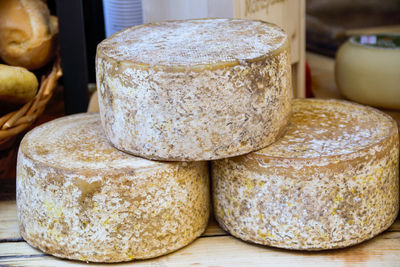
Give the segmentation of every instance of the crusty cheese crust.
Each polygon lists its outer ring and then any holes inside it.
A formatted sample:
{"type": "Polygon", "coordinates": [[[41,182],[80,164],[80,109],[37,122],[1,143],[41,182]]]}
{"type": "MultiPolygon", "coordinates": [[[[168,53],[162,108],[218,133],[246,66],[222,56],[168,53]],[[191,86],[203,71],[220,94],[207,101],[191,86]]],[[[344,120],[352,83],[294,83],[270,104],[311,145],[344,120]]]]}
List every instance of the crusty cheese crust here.
{"type": "Polygon", "coordinates": [[[206,162],[180,163],[153,162],[127,155],[113,148],[104,137],[98,114],[80,114],[59,119],[36,128],[25,136],[21,144],[18,156],[17,173],[17,202],[19,226],[22,237],[31,245],[53,255],[64,258],[96,262],[117,262],[156,257],[176,250],[190,243],[204,231],[209,218],[209,191],[208,170],[206,162]]]}
{"type": "Polygon", "coordinates": [[[342,101],[306,100],[294,100],[293,105],[293,115],[286,133],[279,141],[264,149],[247,155],[213,162],[212,169],[214,209],[216,218],[222,227],[238,238],[255,243],[290,249],[311,250],[320,250],[350,246],[371,238],[388,228],[396,218],[399,206],[399,143],[396,123],[388,116],[373,109],[342,101]]]}
{"type": "Polygon", "coordinates": [[[208,19],[204,20],[178,21],[151,24],[131,28],[121,32],[100,43],[97,50],[96,67],[100,112],[105,133],[113,145],[126,152],[148,158],[172,161],[189,161],[217,159],[239,155],[265,147],[275,141],[286,125],[290,114],[291,82],[290,63],[287,38],[286,34],[276,26],[264,22],[227,19],[208,19]],[[139,54],[140,48],[145,50],[139,54]]]}

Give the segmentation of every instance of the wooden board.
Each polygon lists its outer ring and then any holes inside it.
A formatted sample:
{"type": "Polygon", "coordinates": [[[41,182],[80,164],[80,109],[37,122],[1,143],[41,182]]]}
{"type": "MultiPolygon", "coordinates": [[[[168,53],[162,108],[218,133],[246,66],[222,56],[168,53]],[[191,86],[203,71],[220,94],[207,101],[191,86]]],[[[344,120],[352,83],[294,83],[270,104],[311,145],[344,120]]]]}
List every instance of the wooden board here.
{"type": "MultiPolygon", "coordinates": [[[[15,200],[12,200],[8,201],[1,201],[0,204],[0,242],[18,241],[22,240],[18,232],[17,215],[16,204],[15,200]]],[[[2,254],[0,249],[0,255],[2,254]]]]}
{"type": "MultiPolygon", "coordinates": [[[[151,267],[174,266],[273,266],[364,266],[400,266],[400,222],[398,219],[393,226],[387,231],[375,238],[359,245],[344,249],[326,251],[322,252],[305,252],[291,251],[246,243],[231,236],[218,227],[215,221],[211,221],[205,233],[191,244],[180,250],[165,256],[150,260],[129,262],[130,263],[115,264],[115,266],[147,266],[151,267]]],[[[15,201],[0,201],[0,266],[88,266],[82,262],[59,259],[46,254],[28,245],[18,234],[15,201]]],[[[107,265],[93,264],[90,266],[111,266],[107,265]]]]}

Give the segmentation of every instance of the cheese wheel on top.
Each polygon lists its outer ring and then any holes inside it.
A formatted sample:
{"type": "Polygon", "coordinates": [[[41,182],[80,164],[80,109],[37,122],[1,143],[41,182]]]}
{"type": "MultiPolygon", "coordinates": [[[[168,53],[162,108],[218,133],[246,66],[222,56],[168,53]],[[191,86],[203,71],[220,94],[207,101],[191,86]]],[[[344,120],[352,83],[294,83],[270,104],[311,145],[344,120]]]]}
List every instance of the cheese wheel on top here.
{"type": "Polygon", "coordinates": [[[148,24],[132,27],[115,34],[100,43],[97,48],[96,69],[100,112],[105,132],[112,144],[119,149],[129,153],[151,159],[158,159],[170,161],[192,161],[217,159],[239,155],[263,148],[275,141],[287,124],[290,112],[291,86],[291,74],[287,36],[279,27],[265,22],[234,19],[199,19],[201,20],[173,21],[148,24]]]}
{"type": "Polygon", "coordinates": [[[111,146],[104,135],[98,114],[79,114],[58,119],[37,127],[25,136],[20,146],[17,167],[17,202],[19,226],[21,235],[29,244],[55,256],[71,259],[94,262],[117,262],[156,257],[176,250],[190,243],[205,230],[209,216],[209,193],[208,168],[206,162],[180,162],[168,163],[151,161],[125,154],[111,146]]]}
{"type": "Polygon", "coordinates": [[[395,121],[387,115],[375,109],[344,101],[314,100],[293,100],[293,114],[288,127],[283,137],[270,146],[247,155],[213,162],[212,171],[214,210],[216,218],[222,227],[238,238],[255,243],[283,248],[305,250],[320,250],[350,246],[371,238],[388,228],[394,221],[397,215],[399,206],[399,144],[397,127],[395,121]]]}

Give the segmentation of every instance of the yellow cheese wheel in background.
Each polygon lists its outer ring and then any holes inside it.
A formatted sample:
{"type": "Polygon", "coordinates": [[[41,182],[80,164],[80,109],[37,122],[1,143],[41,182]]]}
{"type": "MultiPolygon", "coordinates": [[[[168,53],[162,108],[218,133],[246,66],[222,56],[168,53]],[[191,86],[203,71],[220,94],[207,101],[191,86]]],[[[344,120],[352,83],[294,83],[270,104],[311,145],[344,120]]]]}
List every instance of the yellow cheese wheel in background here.
{"type": "Polygon", "coordinates": [[[337,85],[340,91],[346,98],[359,103],[389,109],[400,109],[400,35],[388,34],[374,35],[351,37],[339,50],[336,57],[335,73],[337,85]]]}
{"type": "Polygon", "coordinates": [[[204,231],[207,225],[209,216],[209,186],[208,167],[206,162],[156,162],[132,156],[119,151],[110,145],[103,132],[98,114],[79,114],[58,119],[37,127],[25,136],[20,146],[17,167],[17,202],[19,226],[21,235],[29,244],[55,256],[71,259],[96,262],[117,262],[156,257],[176,250],[190,243],[204,231]]]}

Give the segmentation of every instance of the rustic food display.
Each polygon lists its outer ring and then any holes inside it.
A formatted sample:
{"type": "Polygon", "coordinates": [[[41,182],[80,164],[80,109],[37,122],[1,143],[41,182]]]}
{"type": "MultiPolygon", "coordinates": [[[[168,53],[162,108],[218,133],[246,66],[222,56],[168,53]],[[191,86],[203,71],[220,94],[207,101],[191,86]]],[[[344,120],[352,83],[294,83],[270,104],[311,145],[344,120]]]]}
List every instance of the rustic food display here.
{"type": "Polygon", "coordinates": [[[388,228],[396,218],[399,206],[399,140],[396,122],[387,115],[375,109],[344,101],[312,100],[293,100],[293,114],[283,137],[273,144],[261,150],[243,156],[215,161],[212,164],[213,194],[215,217],[222,227],[238,238],[255,243],[283,248],[306,250],[322,250],[350,246],[371,238],[388,228]]]}
{"type": "MultiPolygon", "coordinates": [[[[323,250],[351,246],[372,238],[388,228],[395,221],[399,208],[399,135],[396,123],[390,116],[373,108],[345,101],[310,99],[292,99],[291,65],[288,36],[280,27],[263,21],[220,18],[211,18],[150,23],[128,28],[112,35],[97,46],[96,73],[97,91],[90,103],[89,113],[68,116],[51,121],[33,129],[22,139],[18,153],[16,190],[17,212],[20,235],[33,247],[57,257],[81,261],[110,263],[153,258],[173,252],[191,243],[205,231],[213,204],[215,218],[223,229],[242,240],[263,245],[295,250],[323,250]],[[212,177],[212,205],[210,189],[210,173],[212,177]]],[[[14,100],[23,107],[3,116],[1,132],[5,141],[29,127],[44,109],[61,74],[58,53],[51,73],[38,84],[37,78],[27,69],[40,73],[53,57],[57,32],[57,18],[51,16],[45,2],[38,0],[0,0],[0,59],[6,63],[23,67],[13,67],[0,64],[0,100],[14,100]]],[[[376,95],[375,67],[368,70],[366,75],[372,77],[365,96],[352,87],[361,88],[357,74],[363,64],[359,57],[370,67],[384,57],[370,54],[372,50],[369,44],[361,57],[356,50],[344,57],[339,53],[337,77],[343,94],[354,100],[360,96],[374,100],[361,102],[387,108],[397,108],[399,102],[394,98],[396,79],[389,70],[399,63],[391,57],[398,52],[396,47],[379,51],[390,64],[379,76],[386,86],[381,91],[381,102],[376,95]]],[[[391,34],[391,46],[397,46],[398,38],[391,34]]],[[[346,45],[358,47],[358,39],[353,39],[346,45]]],[[[290,33],[292,40],[305,40],[290,33]]],[[[388,44],[386,37],[379,41],[388,44]]]]}
{"type": "Polygon", "coordinates": [[[263,148],[276,140],[286,125],[290,114],[291,78],[287,36],[279,27],[265,22],[234,19],[202,19],[198,20],[174,21],[147,24],[129,28],[113,35],[99,44],[97,50],[96,69],[100,112],[103,126],[106,134],[112,144],[119,149],[129,153],[151,159],[185,161],[211,160],[239,155],[263,148]]]}
{"type": "Polygon", "coordinates": [[[209,216],[209,184],[207,162],[156,162],[132,156],[119,151],[110,145],[103,132],[98,114],[79,114],[51,121],[36,128],[25,136],[19,149],[17,172],[17,202],[19,226],[22,237],[31,245],[47,253],[64,258],[96,262],[117,262],[156,257],[176,250],[190,243],[203,232],[207,225],[209,216]]]}

